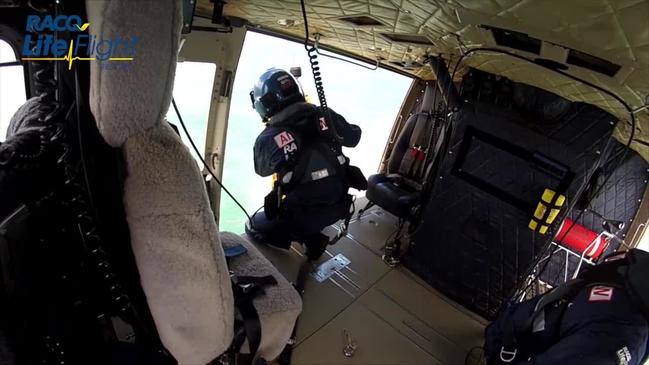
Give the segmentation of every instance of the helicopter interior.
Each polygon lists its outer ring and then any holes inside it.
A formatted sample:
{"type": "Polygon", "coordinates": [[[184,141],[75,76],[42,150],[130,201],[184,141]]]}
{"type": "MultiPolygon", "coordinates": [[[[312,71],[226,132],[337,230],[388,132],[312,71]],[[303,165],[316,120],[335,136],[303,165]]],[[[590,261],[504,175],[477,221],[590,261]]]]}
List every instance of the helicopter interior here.
{"type": "MultiPolygon", "coordinates": [[[[538,1],[473,2],[469,1],[371,1],[167,0],[166,5],[122,0],[94,1],[70,9],[87,11],[90,34],[109,38],[129,29],[140,38],[137,56],[125,70],[102,69],[98,63],[75,61],[75,73],[67,73],[67,62],[57,63],[58,97],[71,100],[96,122],[78,127],[88,182],[105,240],[125,243],[108,250],[109,257],[130,257],[117,271],[137,276],[139,284],[128,288],[136,306],[147,305],[163,346],[184,363],[205,363],[229,349],[234,316],[228,269],[241,276],[259,275],[275,277],[277,283],[254,301],[262,326],[257,354],[284,364],[454,364],[479,363],[484,327],[507,302],[535,295],[572,278],[585,265],[593,265],[613,253],[639,245],[649,216],[649,204],[645,198],[649,173],[647,134],[649,81],[648,1],[576,2],[565,7],[538,1]],[[306,264],[302,245],[294,243],[288,252],[257,243],[252,238],[218,230],[225,148],[228,124],[233,84],[246,32],[258,32],[305,43],[305,57],[341,57],[365,67],[381,67],[413,78],[394,123],[376,174],[369,177],[368,194],[356,198],[354,215],[325,229],[325,233],[336,240],[319,260],[306,264]],[[206,165],[197,167],[190,151],[163,119],[168,108],[182,115],[172,100],[173,76],[178,59],[214,63],[217,67],[206,131],[205,151],[197,151],[206,165]],[[247,259],[226,258],[228,249],[245,246],[247,259]],[[88,98],[76,99],[65,86],[88,98]],[[553,14],[551,22],[534,14],[553,14]]],[[[20,52],[23,46],[23,18],[40,7],[20,1],[7,1],[0,17],[0,36],[20,52]]],[[[39,95],[38,62],[23,60],[28,97],[39,95]]],[[[3,230],[13,221],[1,216],[3,230]]]]}

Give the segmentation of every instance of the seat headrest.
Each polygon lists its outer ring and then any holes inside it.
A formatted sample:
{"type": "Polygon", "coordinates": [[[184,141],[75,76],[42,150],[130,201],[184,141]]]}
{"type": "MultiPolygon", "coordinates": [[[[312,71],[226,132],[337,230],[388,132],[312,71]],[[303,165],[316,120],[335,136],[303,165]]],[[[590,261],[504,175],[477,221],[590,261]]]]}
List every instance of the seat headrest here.
{"type": "Polygon", "coordinates": [[[130,61],[119,61],[91,62],[91,82],[90,99],[91,109],[97,121],[99,130],[108,144],[116,147],[121,145],[129,136],[152,127],[162,122],[170,105],[182,22],[181,7],[181,0],[86,0],[90,35],[98,40],[129,39],[137,38],[134,60],[130,61]]]}

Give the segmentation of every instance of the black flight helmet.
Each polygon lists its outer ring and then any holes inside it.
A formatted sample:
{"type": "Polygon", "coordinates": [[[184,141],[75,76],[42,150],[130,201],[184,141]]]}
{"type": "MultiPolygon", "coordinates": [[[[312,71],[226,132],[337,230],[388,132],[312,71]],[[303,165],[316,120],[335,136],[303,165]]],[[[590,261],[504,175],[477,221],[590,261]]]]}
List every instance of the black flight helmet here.
{"type": "Polygon", "coordinates": [[[306,101],[305,100],[296,81],[291,74],[283,70],[275,68],[271,68],[262,74],[250,93],[250,97],[254,108],[265,121],[293,103],[306,101]]]}

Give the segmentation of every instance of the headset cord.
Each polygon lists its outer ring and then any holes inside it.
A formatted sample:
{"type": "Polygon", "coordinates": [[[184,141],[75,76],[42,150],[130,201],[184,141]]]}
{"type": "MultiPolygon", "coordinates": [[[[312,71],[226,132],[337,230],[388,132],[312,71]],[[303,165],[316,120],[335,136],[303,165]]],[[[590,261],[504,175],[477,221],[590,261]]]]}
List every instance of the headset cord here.
{"type": "Polygon", "coordinates": [[[215,174],[208,165],[197,147],[194,141],[189,133],[187,128],[182,118],[174,98],[172,98],[172,104],[185,134],[187,137],[195,153],[211,176],[217,183],[235,203],[242,211],[246,216],[251,226],[253,225],[252,218],[246,210],[227,188],[223,184],[216,176],[215,174]]]}

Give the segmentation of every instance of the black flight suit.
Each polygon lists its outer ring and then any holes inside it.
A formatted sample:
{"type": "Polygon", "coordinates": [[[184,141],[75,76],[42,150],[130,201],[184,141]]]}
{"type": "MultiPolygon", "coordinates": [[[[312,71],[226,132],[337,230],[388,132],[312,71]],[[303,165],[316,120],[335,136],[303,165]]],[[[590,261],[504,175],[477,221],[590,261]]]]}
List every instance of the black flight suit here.
{"type": "MultiPolygon", "coordinates": [[[[282,247],[287,247],[292,240],[300,240],[319,233],[325,227],[345,217],[350,207],[347,191],[349,187],[345,177],[335,172],[338,161],[314,152],[314,144],[325,145],[317,136],[317,128],[324,130],[328,128],[325,122],[319,120],[319,108],[309,103],[299,102],[289,106],[269,119],[267,126],[258,137],[254,146],[254,165],[256,174],[266,177],[278,172],[280,177],[285,176],[287,171],[295,168],[295,162],[305,153],[309,153],[307,160],[304,164],[302,176],[293,176],[290,182],[290,188],[285,187],[281,194],[283,198],[277,218],[263,211],[258,212],[253,218],[252,227],[257,234],[255,238],[282,247]]],[[[342,138],[341,145],[347,147],[356,147],[361,137],[361,128],[349,123],[341,116],[330,109],[330,114],[337,132],[342,138]]]]}

